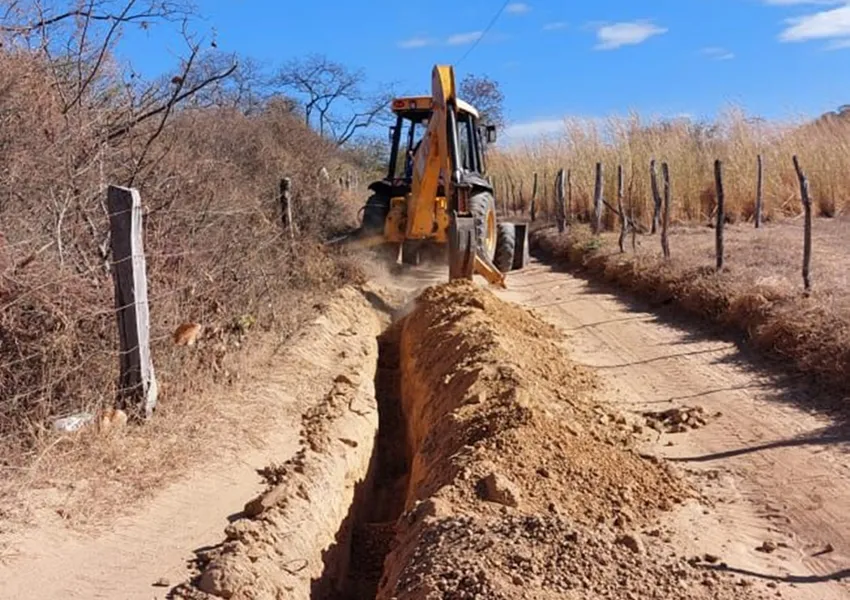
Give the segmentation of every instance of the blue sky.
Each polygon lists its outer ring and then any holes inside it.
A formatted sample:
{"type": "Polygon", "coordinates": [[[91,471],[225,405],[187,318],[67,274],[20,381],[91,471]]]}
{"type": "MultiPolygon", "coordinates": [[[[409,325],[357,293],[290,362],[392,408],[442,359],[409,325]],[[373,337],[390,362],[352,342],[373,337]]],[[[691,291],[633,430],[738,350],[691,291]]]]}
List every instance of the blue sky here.
{"type": "MultiPolygon", "coordinates": [[[[850,101],[850,3],[846,0],[598,0],[592,3],[569,0],[533,0],[509,3],[492,28],[465,59],[459,63],[503,4],[503,0],[431,0],[424,2],[330,0],[307,2],[256,0],[197,0],[204,30],[214,30],[219,49],[247,55],[272,65],[316,51],[365,72],[372,83],[394,82],[402,93],[428,92],[430,69],[436,62],[455,64],[459,77],[468,72],[488,75],[500,81],[506,97],[506,111],[513,137],[556,129],[564,116],[601,117],[636,110],[645,115],[670,116],[683,114],[709,118],[733,102],[754,114],[774,119],[819,114],[850,101]]],[[[169,69],[180,44],[159,28],[128,36],[121,50],[146,75],[169,69]]]]}

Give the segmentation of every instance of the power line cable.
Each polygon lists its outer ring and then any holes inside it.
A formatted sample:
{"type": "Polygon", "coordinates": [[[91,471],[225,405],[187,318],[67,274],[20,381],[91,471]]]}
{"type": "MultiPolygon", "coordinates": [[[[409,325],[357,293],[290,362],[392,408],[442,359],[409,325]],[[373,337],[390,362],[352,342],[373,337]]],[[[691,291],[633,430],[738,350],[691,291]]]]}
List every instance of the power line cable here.
{"type": "Polygon", "coordinates": [[[467,58],[491,29],[510,3],[512,0],[505,0],[501,7],[481,34],[467,51],[455,65],[458,66],[467,58]]]}

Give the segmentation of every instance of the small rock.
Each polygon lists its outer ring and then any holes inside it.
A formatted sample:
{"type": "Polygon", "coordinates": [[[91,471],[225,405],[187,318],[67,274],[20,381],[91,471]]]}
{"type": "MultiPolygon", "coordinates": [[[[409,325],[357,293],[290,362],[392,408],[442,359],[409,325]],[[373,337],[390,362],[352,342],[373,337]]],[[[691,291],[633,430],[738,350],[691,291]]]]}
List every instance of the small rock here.
{"type": "Polygon", "coordinates": [[[636,534],[630,534],[622,534],[616,538],[615,542],[620,545],[624,546],[637,554],[642,554],[646,551],[643,543],[636,534]]]}
{"type": "Polygon", "coordinates": [[[483,500],[493,502],[512,507],[517,507],[520,499],[520,495],[518,487],[505,476],[494,472],[481,479],[479,483],[479,493],[483,500]]]}
{"type": "Polygon", "coordinates": [[[517,575],[513,575],[512,579],[512,583],[517,586],[521,586],[524,585],[524,581],[521,576],[517,575]]]}
{"type": "Polygon", "coordinates": [[[154,587],[170,587],[170,582],[167,578],[163,577],[158,578],[153,584],[154,587]]]}
{"type": "Polygon", "coordinates": [[[703,560],[708,563],[713,564],[719,562],[719,557],[715,555],[707,553],[703,555],[703,560]]]}
{"type": "Polygon", "coordinates": [[[760,546],[756,548],[757,551],[765,553],[772,553],[777,550],[777,546],[774,542],[768,541],[764,541],[760,546]]]}

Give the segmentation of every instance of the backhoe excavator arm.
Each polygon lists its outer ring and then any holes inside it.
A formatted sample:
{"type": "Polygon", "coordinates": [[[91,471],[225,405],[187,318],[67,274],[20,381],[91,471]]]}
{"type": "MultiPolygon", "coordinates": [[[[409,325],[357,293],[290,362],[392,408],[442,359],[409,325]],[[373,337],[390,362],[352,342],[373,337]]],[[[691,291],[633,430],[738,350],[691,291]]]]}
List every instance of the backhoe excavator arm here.
{"type": "Polygon", "coordinates": [[[442,178],[450,218],[449,239],[450,278],[471,278],[473,272],[478,272],[492,284],[504,287],[504,275],[487,259],[479,251],[480,243],[475,237],[475,226],[474,219],[466,215],[470,187],[462,184],[461,161],[458,139],[456,83],[452,67],[437,65],[432,72],[432,106],[428,127],[414,156],[411,192],[407,210],[406,237],[414,239],[432,235],[436,216],[438,192],[442,178]]]}
{"type": "Polygon", "coordinates": [[[451,67],[437,65],[432,72],[432,111],[427,129],[413,158],[413,168],[411,192],[411,201],[408,206],[407,236],[413,238],[429,236],[432,230],[440,180],[442,176],[446,197],[450,202],[449,210],[452,210],[451,202],[455,195],[454,187],[458,180],[459,160],[457,145],[456,108],[456,94],[454,74],[451,67]]]}

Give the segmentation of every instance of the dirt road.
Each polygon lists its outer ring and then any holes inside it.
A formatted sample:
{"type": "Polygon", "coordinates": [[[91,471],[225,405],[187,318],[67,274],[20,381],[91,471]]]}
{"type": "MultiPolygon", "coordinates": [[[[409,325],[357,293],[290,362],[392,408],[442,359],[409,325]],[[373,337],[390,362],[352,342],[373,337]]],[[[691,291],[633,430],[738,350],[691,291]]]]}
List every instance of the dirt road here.
{"type": "MultiPolygon", "coordinates": [[[[801,408],[811,404],[808,390],[785,380],[730,341],[689,321],[677,321],[645,306],[629,304],[606,289],[595,287],[583,280],[535,263],[524,273],[511,275],[509,288],[498,295],[531,308],[565,331],[565,341],[574,360],[599,370],[606,382],[603,394],[618,409],[638,412],[700,406],[706,411],[707,426],[683,433],[660,433],[649,436],[646,452],[665,456],[706,486],[706,498],[683,508],[667,528],[675,544],[686,554],[718,557],[709,568],[729,570],[773,587],[785,598],[826,599],[850,598],[850,468],[846,430],[829,418],[801,408]]],[[[261,485],[254,469],[272,462],[283,462],[294,452],[298,415],[314,395],[307,386],[318,379],[332,381],[339,356],[367,356],[370,351],[351,350],[347,330],[361,329],[360,338],[375,340],[368,328],[362,328],[362,306],[333,326],[316,349],[321,354],[301,357],[316,368],[305,380],[281,371],[258,391],[276,397],[278,433],[267,438],[263,445],[228,463],[208,465],[164,492],[135,515],[108,525],[109,533],[97,539],[78,538],[61,529],[43,528],[17,540],[17,555],[0,567],[0,597],[42,600],[57,598],[164,598],[168,588],[151,587],[162,576],[174,584],[186,575],[186,564],[198,547],[220,543],[228,517],[239,512],[261,485]]],[[[410,293],[444,279],[444,269],[422,268],[388,281],[410,293]]]]}
{"type": "Polygon", "coordinates": [[[715,505],[709,510],[696,506],[678,517],[676,539],[694,554],[710,553],[720,558],[727,569],[777,584],[785,597],[820,599],[850,598],[850,467],[847,429],[842,424],[804,409],[814,401],[809,390],[789,382],[733,343],[689,321],[678,320],[640,304],[629,304],[609,290],[536,263],[526,272],[511,277],[511,288],[499,295],[532,308],[565,331],[573,359],[598,369],[605,377],[609,402],[632,411],[659,411],[682,406],[702,406],[709,416],[708,426],[685,433],[661,434],[646,450],[666,457],[709,484],[708,497],[715,505]]]}

